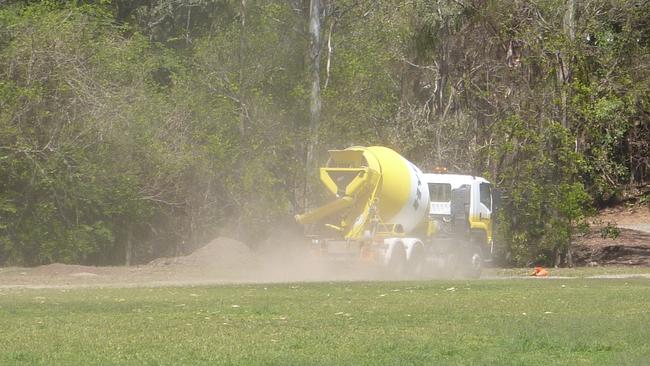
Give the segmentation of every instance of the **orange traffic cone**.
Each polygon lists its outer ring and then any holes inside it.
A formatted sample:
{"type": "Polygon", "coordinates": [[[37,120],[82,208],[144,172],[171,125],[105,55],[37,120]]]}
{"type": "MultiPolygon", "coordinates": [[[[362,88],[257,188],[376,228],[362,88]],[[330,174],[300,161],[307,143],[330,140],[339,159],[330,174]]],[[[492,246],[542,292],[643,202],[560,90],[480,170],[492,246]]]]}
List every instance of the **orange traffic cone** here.
{"type": "Polygon", "coordinates": [[[531,275],[531,276],[540,277],[544,277],[549,276],[549,272],[547,270],[540,266],[536,266],[534,269],[534,271],[531,275]]]}

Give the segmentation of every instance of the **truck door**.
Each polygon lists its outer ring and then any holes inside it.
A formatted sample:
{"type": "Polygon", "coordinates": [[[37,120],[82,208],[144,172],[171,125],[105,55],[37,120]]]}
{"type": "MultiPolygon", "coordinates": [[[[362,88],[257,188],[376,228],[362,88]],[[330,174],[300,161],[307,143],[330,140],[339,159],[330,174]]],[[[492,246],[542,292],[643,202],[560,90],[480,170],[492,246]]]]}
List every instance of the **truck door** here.
{"type": "Polygon", "coordinates": [[[456,234],[467,235],[470,231],[470,218],[471,214],[470,210],[471,200],[471,187],[468,185],[462,185],[459,187],[452,190],[451,194],[450,211],[453,230],[456,234]]]}
{"type": "Polygon", "coordinates": [[[481,182],[479,186],[479,203],[477,208],[480,225],[485,231],[487,243],[491,243],[492,237],[492,222],[491,218],[493,207],[492,192],[491,185],[485,182],[481,182]]]}

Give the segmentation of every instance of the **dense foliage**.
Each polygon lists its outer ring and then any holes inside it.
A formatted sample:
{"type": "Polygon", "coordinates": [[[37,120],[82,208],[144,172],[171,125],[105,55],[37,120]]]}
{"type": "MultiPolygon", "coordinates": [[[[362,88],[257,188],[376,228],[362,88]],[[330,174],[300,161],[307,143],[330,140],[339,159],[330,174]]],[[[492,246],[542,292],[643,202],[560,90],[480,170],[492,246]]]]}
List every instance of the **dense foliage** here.
{"type": "Polygon", "coordinates": [[[326,149],[358,144],[383,144],[394,148],[424,168],[445,164],[453,171],[487,176],[503,190],[499,240],[503,259],[510,263],[565,261],[573,231],[580,226],[590,206],[616,201],[624,188],[647,182],[650,170],[650,3],[643,1],[523,1],[477,0],[408,1],[322,0],[320,73],[322,106],[317,139],[310,139],[308,31],[309,1],[155,0],[14,2],[0,7],[0,263],[33,265],[58,261],[74,263],[114,264],[185,252],[221,232],[256,243],[313,201],[305,166],[308,141],[318,141],[316,157],[324,158],[326,149]]]}

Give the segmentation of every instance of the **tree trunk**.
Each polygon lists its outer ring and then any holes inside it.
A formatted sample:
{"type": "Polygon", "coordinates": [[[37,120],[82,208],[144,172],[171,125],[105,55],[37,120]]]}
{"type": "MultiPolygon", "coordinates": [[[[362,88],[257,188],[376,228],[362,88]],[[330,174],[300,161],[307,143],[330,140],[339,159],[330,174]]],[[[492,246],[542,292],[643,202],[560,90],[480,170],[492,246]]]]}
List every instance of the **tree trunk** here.
{"type": "Polygon", "coordinates": [[[126,234],[125,255],[125,262],[126,266],[131,266],[132,264],[132,259],[133,249],[131,228],[129,224],[126,224],[126,234]]]}
{"type": "Polygon", "coordinates": [[[238,81],[239,85],[240,122],[239,128],[241,137],[245,139],[246,133],[246,108],[244,92],[245,88],[244,89],[245,65],[246,39],[246,0],[241,0],[240,5],[240,32],[238,56],[239,70],[238,81]]]}
{"type": "MultiPolygon", "coordinates": [[[[570,98],[569,84],[572,78],[572,69],[573,57],[567,55],[563,52],[558,52],[558,73],[561,90],[561,118],[562,126],[566,128],[570,128],[570,124],[568,118],[568,101],[570,98]]],[[[576,25],[576,0],[566,0],[566,7],[563,22],[563,30],[567,38],[570,42],[570,46],[572,46],[575,39],[576,25]]]]}
{"type": "MultiPolygon", "coordinates": [[[[571,126],[568,115],[568,101],[571,97],[570,88],[569,84],[572,79],[572,65],[574,61],[574,56],[566,57],[565,54],[564,60],[561,64],[562,66],[561,70],[563,75],[562,80],[561,98],[562,108],[562,126],[570,130],[571,126]]],[[[563,23],[563,29],[566,36],[570,42],[570,46],[573,47],[575,38],[576,26],[576,0],[566,0],[566,6],[565,15],[563,23]]],[[[572,248],[572,228],[573,222],[569,219],[569,234],[566,252],[565,255],[565,260],[568,267],[573,267],[572,248]]],[[[577,151],[577,139],[576,141],[576,153],[577,151]]]]}
{"type": "Polygon", "coordinates": [[[569,238],[569,244],[566,255],[566,261],[567,267],[571,267],[570,268],[574,266],[573,260],[571,246],[572,240],[573,239],[569,238]]]}
{"type": "Polygon", "coordinates": [[[321,104],[320,89],[320,59],[321,43],[320,34],[321,30],[320,13],[320,0],[310,0],[309,27],[310,42],[309,49],[309,63],[311,84],[309,132],[305,166],[305,189],[304,193],[305,207],[307,207],[307,183],[309,175],[314,171],[314,164],[318,161],[317,150],[320,119],[321,104]]]}
{"type": "Polygon", "coordinates": [[[331,62],[333,52],[332,43],[332,39],[334,28],[336,23],[336,19],[332,20],[330,25],[329,30],[327,41],[327,46],[328,54],[327,52],[326,73],[326,78],[324,84],[323,90],[326,90],[328,86],[330,78],[331,62]]]}

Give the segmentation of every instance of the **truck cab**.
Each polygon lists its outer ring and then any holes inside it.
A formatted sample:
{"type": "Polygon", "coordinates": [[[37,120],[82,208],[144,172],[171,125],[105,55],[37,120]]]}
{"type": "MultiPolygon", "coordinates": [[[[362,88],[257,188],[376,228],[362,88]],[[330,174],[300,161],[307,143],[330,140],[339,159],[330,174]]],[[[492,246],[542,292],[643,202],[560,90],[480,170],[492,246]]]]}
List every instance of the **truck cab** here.
{"type": "Polygon", "coordinates": [[[454,218],[461,216],[463,223],[460,230],[456,226],[455,231],[464,231],[482,250],[485,254],[493,252],[493,226],[492,219],[493,203],[492,188],[490,182],[481,177],[466,175],[439,173],[429,173],[423,175],[428,186],[430,199],[429,216],[429,234],[433,236],[437,233],[448,234],[452,232],[454,218]]]}

